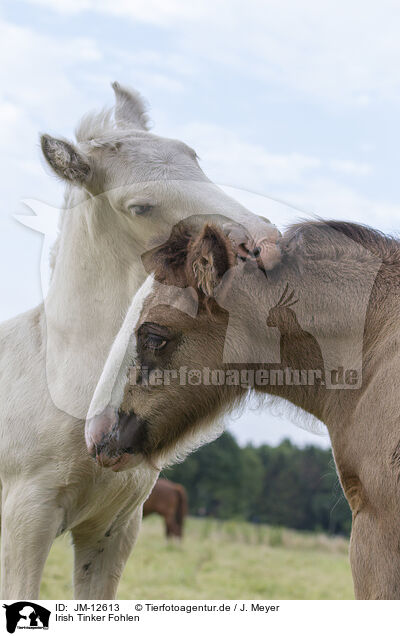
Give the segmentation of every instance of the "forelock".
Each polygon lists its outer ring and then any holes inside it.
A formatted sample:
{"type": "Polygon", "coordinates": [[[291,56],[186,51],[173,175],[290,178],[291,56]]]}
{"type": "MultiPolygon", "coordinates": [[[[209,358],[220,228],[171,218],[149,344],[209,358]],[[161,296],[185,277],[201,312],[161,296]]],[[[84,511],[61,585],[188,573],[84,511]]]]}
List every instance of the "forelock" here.
{"type": "Polygon", "coordinates": [[[114,112],[114,108],[106,108],[99,111],[92,111],[84,115],[75,129],[75,134],[77,141],[86,152],[90,154],[90,151],[101,148],[117,148],[121,143],[134,137],[142,138],[150,136],[147,131],[139,129],[132,125],[127,124],[123,127],[115,121],[114,112]]]}

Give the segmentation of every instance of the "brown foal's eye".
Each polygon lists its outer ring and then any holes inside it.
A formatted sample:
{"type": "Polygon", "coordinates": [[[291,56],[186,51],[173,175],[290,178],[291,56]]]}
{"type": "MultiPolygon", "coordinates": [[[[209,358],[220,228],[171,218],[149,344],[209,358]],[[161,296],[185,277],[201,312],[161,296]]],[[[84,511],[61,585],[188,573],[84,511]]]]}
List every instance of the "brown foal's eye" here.
{"type": "Polygon", "coordinates": [[[146,322],[141,325],[138,330],[138,343],[140,348],[155,353],[163,349],[170,341],[172,337],[168,329],[164,326],[156,323],[146,322]]]}
{"type": "Polygon", "coordinates": [[[145,338],[144,341],[144,346],[148,349],[152,350],[153,351],[158,351],[162,349],[167,344],[167,340],[161,336],[156,334],[150,333],[148,333],[145,338]]]}

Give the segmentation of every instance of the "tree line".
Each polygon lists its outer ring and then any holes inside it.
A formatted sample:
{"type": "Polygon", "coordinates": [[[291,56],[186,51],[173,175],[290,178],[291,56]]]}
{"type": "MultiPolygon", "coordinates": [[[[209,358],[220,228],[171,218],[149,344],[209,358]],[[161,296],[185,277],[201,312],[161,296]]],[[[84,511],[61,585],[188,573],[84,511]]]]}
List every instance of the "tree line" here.
{"type": "Polygon", "coordinates": [[[340,487],[331,451],[312,446],[300,448],[286,440],[276,447],[265,445],[240,447],[232,435],[226,431],[220,438],[192,454],[183,462],[164,471],[164,476],[185,486],[188,493],[190,514],[197,516],[210,516],[221,519],[243,519],[256,523],[263,523],[302,530],[323,531],[334,534],[349,534],[351,525],[351,512],[340,487]]]}

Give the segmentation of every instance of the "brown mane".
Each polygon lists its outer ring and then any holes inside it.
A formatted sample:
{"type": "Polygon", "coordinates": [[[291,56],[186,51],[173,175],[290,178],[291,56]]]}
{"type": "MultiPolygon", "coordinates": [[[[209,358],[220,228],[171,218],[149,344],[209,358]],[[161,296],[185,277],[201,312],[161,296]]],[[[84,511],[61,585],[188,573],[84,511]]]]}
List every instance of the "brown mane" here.
{"type": "Polygon", "coordinates": [[[365,225],[346,221],[328,220],[298,222],[290,226],[282,238],[281,242],[285,252],[292,253],[293,249],[302,253],[305,258],[322,259],[328,256],[339,255],[343,250],[343,236],[352,240],[356,244],[364,248],[381,259],[383,264],[400,264],[400,243],[398,239],[365,225]]]}

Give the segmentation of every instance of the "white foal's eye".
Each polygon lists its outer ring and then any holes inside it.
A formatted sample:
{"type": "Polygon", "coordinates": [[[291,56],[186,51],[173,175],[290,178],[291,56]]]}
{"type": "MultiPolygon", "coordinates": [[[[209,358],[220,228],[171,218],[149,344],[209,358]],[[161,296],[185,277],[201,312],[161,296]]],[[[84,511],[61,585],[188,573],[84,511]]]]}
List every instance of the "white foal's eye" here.
{"type": "Polygon", "coordinates": [[[153,206],[149,204],[134,204],[129,206],[129,211],[132,215],[137,216],[141,216],[146,214],[152,210],[153,206]]]}

